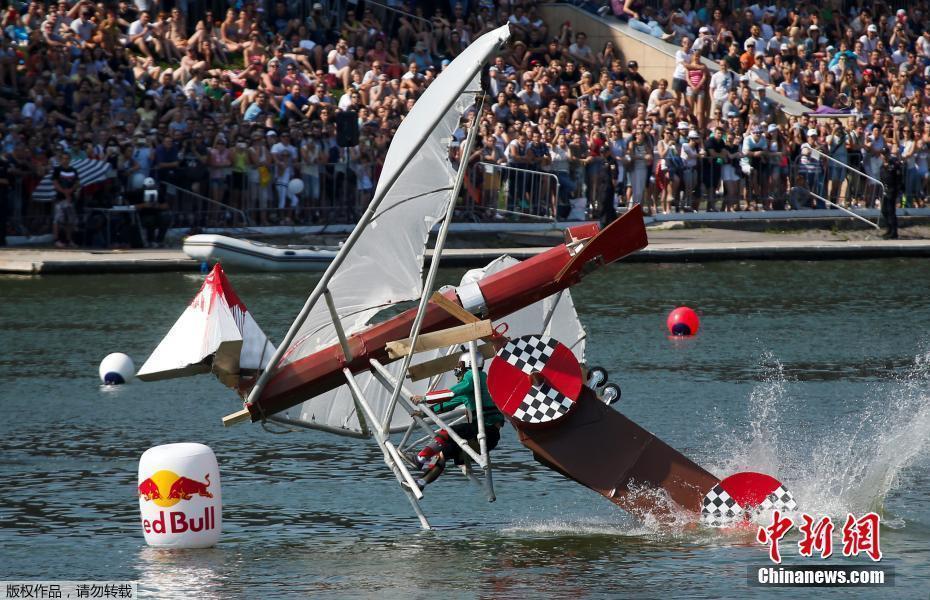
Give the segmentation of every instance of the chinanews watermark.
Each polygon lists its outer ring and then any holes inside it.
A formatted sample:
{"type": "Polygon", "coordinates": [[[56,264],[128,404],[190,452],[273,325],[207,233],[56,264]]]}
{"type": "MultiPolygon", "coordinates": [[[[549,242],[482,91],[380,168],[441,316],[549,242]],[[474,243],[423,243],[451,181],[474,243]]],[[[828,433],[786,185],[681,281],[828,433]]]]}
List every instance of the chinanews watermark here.
{"type": "Polygon", "coordinates": [[[882,560],[880,541],[880,516],[872,512],[858,518],[848,513],[841,529],[841,544],[835,549],[845,557],[868,557],[873,563],[850,565],[825,564],[799,565],[782,565],[782,540],[789,531],[796,527],[802,536],[796,545],[797,554],[802,557],[825,560],[834,555],[834,532],[836,528],[831,517],[825,516],[818,519],[801,512],[799,521],[795,521],[776,509],[770,525],[759,527],[756,537],[759,543],[768,546],[771,565],[747,567],[747,579],[750,585],[763,586],[894,586],[894,567],[876,564],[882,560]]]}

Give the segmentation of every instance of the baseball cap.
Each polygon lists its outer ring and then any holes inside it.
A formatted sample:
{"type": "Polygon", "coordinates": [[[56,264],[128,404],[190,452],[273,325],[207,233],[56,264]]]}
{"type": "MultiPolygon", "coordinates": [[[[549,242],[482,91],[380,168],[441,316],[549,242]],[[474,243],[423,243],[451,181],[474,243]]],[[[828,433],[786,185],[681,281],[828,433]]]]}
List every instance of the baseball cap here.
{"type": "Polygon", "coordinates": [[[689,123],[684,121],[680,121],[677,125],[678,129],[686,129],[684,130],[690,129],[690,125],[689,123]]]}
{"type": "MultiPolygon", "coordinates": [[[[443,59],[441,62],[441,66],[446,66],[451,63],[450,62],[448,59],[443,59]]],[[[538,64],[538,61],[531,61],[531,65],[534,63],[538,64]]]]}
{"type": "Polygon", "coordinates": [[[803,143],[801,146],[802,153],[806,150],[809,153],[812,149],[811,145],[807,143],[803,143]]]}
{"type": "Polygon", "coordinates": [[[627,67],[630,68],[638,68],[638,62],[634,60],[632,60],[627,63],[627,67]]]}
{"type": "Polygon", "coordinates": [[[789,45],[786,43],[782,43],[780,46],[780,50],[785,51],[789,49],[789,45]]]}
{"type": "Polygon", "coordinates": [[[700,135],[697,131],[692,129],[693,130],[690,130],[687,137],[690,139],[700,139],[700,135]]]}
{"type": "Polygon", "coordinates": [[[266,138],[267,137],[277,136],[277,132],[273,130],[269,130],[266,134],[266,138]]]}
{"type": "Polygon", "coordinates": [[[812,24],[809,26],[809,30],[819,30],[819,28],[816,24],[812,24]]]}
{"type": "Polygon", "coordinates": [[[904,16],[906,15],[906,11],[902,8],[897,10],[896,13],[897,16],[904,16]]]}
{"type": "Polygon", "coordinates": [[[877,26],[875,24],[871,24],[867,27],[867,31],[872,32],[877,32],[878,30],[877,26]]]}
{"type": "Polygon", "coordinates": [[[755,57],[763,57],[765,56],[764,52],[760,51],[756,51],[755,53],[755,57]]]}
{"type": "Polygon", "coordinates": [[[811,137],[819,135],[818,134],[818,132],[815,128],[811,128],[806,131],[807,136],[811,137]]]}
{"type": "Polygon", "coordinates": [[[744,49],[747,50],[751,47],[755,47],[755,40],[751,38],[744,42],[744,49]]]}
{"type": "Polygon", "coordinates": [[[699,34],[701,34],[710,33],[710,28],[706,26],[702,26],[699,30],[699,34]]]}
{"type": "Polygon", "coordinates": [[[775,123],[768,125],[767,131],[769,132],[773,132],[778,130],[778,127],[775,123]]]}

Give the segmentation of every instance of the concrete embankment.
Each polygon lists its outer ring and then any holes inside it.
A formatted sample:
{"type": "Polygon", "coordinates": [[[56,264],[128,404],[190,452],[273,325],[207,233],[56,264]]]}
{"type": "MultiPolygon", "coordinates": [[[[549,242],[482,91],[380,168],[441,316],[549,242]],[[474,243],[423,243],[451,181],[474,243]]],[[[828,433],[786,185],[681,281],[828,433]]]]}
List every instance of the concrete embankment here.
{"type": "MultiPolygon", "coordinates": [[[[903,229],[899,240],[883,240],[876,230],[860,230],[844,231],[814,229],[792,232],[752,231],[716,228],[685,228],[669,223],[648,229],[649,247],[623,260],[627,262],[698,262],[736,260],[814,260],[910,257],[930,257],[930,226],[916,226],[903,229]]],[[[0,250],[0,273],[36,275],[95,273],[133,273],[200,270],[199,262],[189,258],[179,249],[99,250],[73,250],[9,248],[0,250]]],[[[533,237],[537,245],[524,247],[450,248],[443,253],[442,265],[450,267],[483,266],[501,254],[509,254],[521,260],[533,256],[560,242],[559,234],[533,237]]]]}

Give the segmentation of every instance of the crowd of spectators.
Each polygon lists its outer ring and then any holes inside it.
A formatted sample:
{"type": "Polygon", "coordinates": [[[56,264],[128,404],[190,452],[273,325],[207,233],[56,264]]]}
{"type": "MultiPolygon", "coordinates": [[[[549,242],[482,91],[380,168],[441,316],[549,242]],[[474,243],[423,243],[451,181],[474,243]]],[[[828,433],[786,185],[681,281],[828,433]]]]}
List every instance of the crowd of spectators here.
{"type": "Polygon", "coordinates": [[[680,46],[674,71],[658,81],[644,80],[635,61],[625,61],[610,41],[596,49],[569,21],[549,29],[532,1],[393,2],[394,10],[360,1],[341,16],[323,5],[272,1],[208,6],[177,0],[27,2],[14,1],[0,16],[0,195],[22,217],[17,224],[53,223],[59,245],[74,243],[70,232],[91,204],[140,202],[150,177],[162,195],[146,216],[152,244],[161,242],[166,223],[196,226],[206,198],[246,211],[254,223],[301,223],[354,218],[369,199],[394,130],[425,88],[474,38],[506,21],[512,25],[513,42],[489,67],[490,96],[478,125],[481,140],[468,160],[556,176],[560,188],[540,187],[550,198],[519,205],[511,175],[475,169],[470,186],[511,187],[506,208],[567,217],[573,199],[583,196],[589,216],[605,215],[634,201],[651,212],[824,207],[821,197],[845,206],[875,203],[877,186],[842,166],[847,165],[879,180],[888,161],[903,160],[906,184],[901,202],[922,206],[927,195],[930,140],[930,17],[923,2],[895,11],[883,3],[864,4],[861,0],[762,4],[733,9],[722,0],[694,8],[689,0],[663,0],[657,9],[637,0],[616,0],[589,8],[680,46]],[[111,183],[82,190],[67,164],[86,158],[109,161],[116,176],[111,183]],[[352,111],[358,123],[359,142],[344,149],[338,142],[340,114],[352,111]],[[770,99],[778,93],[804,104],[812,115],[785,118],[770,99]],[[53,206],[32,201],[30,193],[45,176],[52,176],[58,200],[53,206]],[[788,193],[801,182],[817,196],[788,193]]]}

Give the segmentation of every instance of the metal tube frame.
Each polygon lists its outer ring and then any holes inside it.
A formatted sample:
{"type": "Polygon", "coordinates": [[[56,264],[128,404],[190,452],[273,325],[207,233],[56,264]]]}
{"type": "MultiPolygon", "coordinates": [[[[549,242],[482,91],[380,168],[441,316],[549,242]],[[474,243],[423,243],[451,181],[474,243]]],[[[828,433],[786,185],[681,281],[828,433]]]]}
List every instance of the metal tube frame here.
{"type": "MultiPolygon", "coordinates": [[[[463,474],[486,492],[489,502],[495,501],[496,497],[493,487],[493,479],[490,467],[490,456],[486,449],[486,442],[482,441],[480,445],[482,454],[488,467],[483,467],[485,474],[485,481],[483,482],[472,474],[468,461],[463,466],[463,474]]],[[[435,431],[427,425],[423,419],[415,416],[414,421],[406,431],[398,447],[403,449],[410,436],[415,425],[419,426],[428,434],[411,443],[408,447],[415,447],[435,436],[435,431]]],[[[451,426],[456,424],[468,417],[467,413],[450,420],[448,425],[440,418],[434,415],[440,428],[445,429],[459,447],[471,455],[475,451],[452,430],[451,426]]],[[[377,361],[372,359],[372,375],[387,389],[393,389],[397,383],[391,374],[377,361]]],[[[406,397],[402,394],[400,398],[410,414],[425,407],[410,405],[406,397]]],[[[406,396],[413,396],[410,390],[401,384],[403,392],[406,396]]],[[[483,421],[479,421],[480,434],[483,438],[483,421]]],[[[424,414],[432,414],[431,409],[428,413],[424,410],[424,414]]]]}
{"type": "Polygon", "coordinates": [[[343,352],[346,363],[352,362],[353,358],[346,336],[336,309],[332,295],[329,289],[325,288],[323,293],[327,306],[332,318],[339,342],[343,352]]]}
{"type": "Polygon", "coordinates": [[[483,417],[483,397],[481,387],[480,370],[477,365],[477,345],[474,340],[469,343],[469,353],[471,361],[471,367],[473,378],[473,386],[475,401],[475,406],[478,431],[478,441],[480,453],[485,462],[484,468],[485,474],[485,491],[487,492],[489,500],[493,502],[496,498],[493,488],[493,481],[491,475],[491,464],[487,445],[485,423],[483,417]]]}
{"type": "MultiPolygon", "coordinates": [[[[385,462],[389,467],[402,487],[419,519],[423,529],[431,529],[429,522],[419,505],[419,501],[423,496],[422,492],[402,461],[397,450],[390,441],[383,436],[380,430],[374,427],[373,431],[375,439],[383,453],[385,462]]],[[[363,395],[353,375],[349,369],[345,368],[343,372],[353,396],[368,416],[373,420],[375,416],[363,395]]]]}
{"type": "MultiPolygon", "coordinates": [[[[476,453],[453,429],[426,404],[417,405],[416,410],[422,411],[431,421],[441,429],[445,429],[452,440],[467,454],[484,469],[486,463],[481,456],[476,453]]],[[[380,373],[393,386],[397,386],[403,389],[405,394],[412,396],[406,388],[401,383],[399,386],[393,376],[384,367],[381,363],[374,359],[369,360],[376,371],[380,373]]]]}
{"type": "MultiPolygon", "coordinates": [[[[456,204],[463,182],[467,167],[467,157],[471,154],[477,134],[477,123],[485,105],[483,96],[476,100],[477,108],[473,117],[464,148],[462,149],[458,172],[443,221],[438,234],[425,283],[409,338],[411,351],[403,359],[403,366],[401,372],[406,373],[410,365],[416,346],[422,323],[437,274],[442,253],[456,204]]],[[[387,432],[400,392],[400,385],[394,388],[381,425],[382,433],[387,432]]]]}
{"type": "MultiPolygon", "coordinates": [[[[277,348],[267,368],[262,372],[247,398],[247,402],[251,403],[258,399],[272,376],[277,370],[278,364],[290,346],[306,319],[333,277],[373,218],[381,203],[404,171],[398,170],[387,179],[381,194],[374,197],[347,239],[314,288],[297,317],[290,327],[281,343],[277,348]]],[[[458,99],[453,98],[435,114],[441,115],[432,121],[431,125],[413,147],[413,154],[419,151],[439,122],[458,99]]]]}

